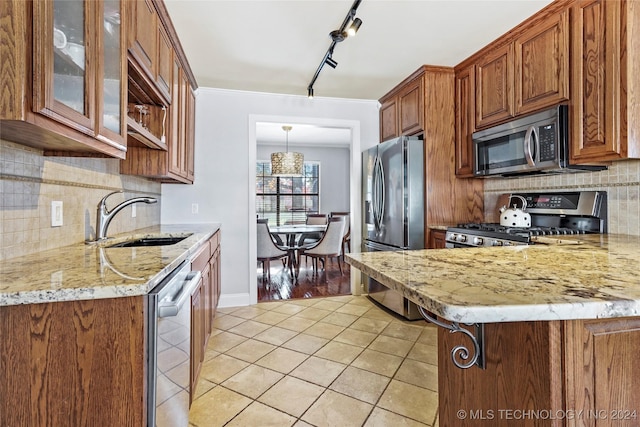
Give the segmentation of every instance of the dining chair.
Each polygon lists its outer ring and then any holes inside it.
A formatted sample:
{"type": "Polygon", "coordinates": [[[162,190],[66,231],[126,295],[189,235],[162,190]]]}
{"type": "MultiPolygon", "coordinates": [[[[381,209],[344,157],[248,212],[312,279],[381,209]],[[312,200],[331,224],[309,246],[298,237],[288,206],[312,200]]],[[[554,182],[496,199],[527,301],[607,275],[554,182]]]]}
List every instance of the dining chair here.
{"type": "Polygon", "coordinates": [[[266,268],[269,284],[271,280],[270,275],[270,261],[279,259],[283,260],[283,266],[285,265],[284,262],[289,256],[289,251],[276,245],[276,244],[272,238],[266,221],[262,221],[258,220],[257,225],[257,257],[258,261],[262,262],[263,272],[263,277],[266,268]]]}
{"type": "MultiPolygon", "coordinates": [[[[316,243],[321,239],[323,233],[302,233],[298,240],[298,246],[302,246],[309,245],[316,243]]],[[[307,214],[306,223],[308,225],[327,225],[329,218],[327,214],[315,214],[311,213],[307,214]]]]}
{"type": "MultiPolygon", "coordinates": [[[[333,258],[337,259],[341,275],[343,274],[342,266],[340,258],[342,251],[342,243],[344,232],[345,222],[344,217],[336,217],[330,219],[326,230],[321,239],[315,244],[309,247],[302,248],[299,255],[313,258],[314,270],[315,275],[318,271],[318,260],[322,260],[323,268],[326,272],[326,265],[327,259],[333,258]]],[[[325,278],[326,281],[326,273],[325,278]]]]}
{"type": "Polygon", "coordinates": [[[339,217],[345,217],[345,226],[343,239],[342,250],[342,257],[344,262],[344,255],[347,251],[350,252],[350,212],[340,212],[332,211],[330,214],[330,218],[339,217]]]}
{"type": "Polygon", "coordinates": [[[326,225],[328,222],[328,216],[327,214],[313,213],[309,213],[306,217],[306,224],[309,225],[326,225]]]}
{"type": "MultiPolygon", "coordinates": [[[[271,234],[271,237],[278,246],[284,246],[285,244],[281,237],[276,234],[271,234]]],[[[269,218],[258,218],[257,221],[259,223],[265,223],[268,225],[269,218]]]]}

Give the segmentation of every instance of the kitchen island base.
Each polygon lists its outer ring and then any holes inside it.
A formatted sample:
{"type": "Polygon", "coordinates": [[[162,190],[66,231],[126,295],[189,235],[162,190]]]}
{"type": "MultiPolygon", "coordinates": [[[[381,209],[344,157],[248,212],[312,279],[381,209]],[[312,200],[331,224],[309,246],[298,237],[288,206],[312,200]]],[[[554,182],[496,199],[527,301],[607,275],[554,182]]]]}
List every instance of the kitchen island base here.
{"type": "Polygon", "coordinates": [[[0,307],[0,425],[4,427],[41,426],[104,426],[137,427],[146,426],[145,367],[145,298],[141,296],[130,297],[17,305],[0,307]]]}
{"type": "Polygon", "coordinates": [[[606,426],[627,427],[640,426],[640,321],[638,317],[607,319],[515,322],[485,324],[485,370],[475,366],[468,369],[457,368],[451,358],[451,350],[459,345],[469,348],[469,338],[461,334],[453,334],[443,328],[438,331],[439,392],[439,418],[441,426],[492,426],[602,427],[606,426]]]}

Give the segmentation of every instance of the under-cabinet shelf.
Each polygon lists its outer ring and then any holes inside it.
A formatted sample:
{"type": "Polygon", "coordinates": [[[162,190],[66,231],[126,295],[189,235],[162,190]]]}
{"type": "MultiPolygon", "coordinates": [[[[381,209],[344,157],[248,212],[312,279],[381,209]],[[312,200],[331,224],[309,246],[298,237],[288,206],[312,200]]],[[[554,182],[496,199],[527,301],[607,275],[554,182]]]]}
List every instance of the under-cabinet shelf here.
{"type": "Polygon", "coordinates": [[[132,137],[141,143],[150,148],[165,151],[169,151],[166,143],[161,141],[161,139],[154,135],[148,130],[146,129],[132,118],[127,116],[127,131],[128,135],[132,137]]]}

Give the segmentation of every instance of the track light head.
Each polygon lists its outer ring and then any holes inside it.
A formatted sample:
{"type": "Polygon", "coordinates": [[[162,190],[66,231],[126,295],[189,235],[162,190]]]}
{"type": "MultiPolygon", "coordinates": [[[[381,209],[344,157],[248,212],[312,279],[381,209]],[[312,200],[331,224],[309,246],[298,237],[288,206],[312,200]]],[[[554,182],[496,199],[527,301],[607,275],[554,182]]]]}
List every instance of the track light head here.
{"type": "Polygon", "coordinates": [[[335,69],[337,67],[338,63],[330,57],[328,57],[325,59],[325,63],[331,67],[335,69]]]}
{"type": "Polygon", "coordinates": [[[350,26],[347,30],[348,37],[349,36],[355,36],[357,32],[362,24],[362,20],[359,18],[355,18],[350,26]]]}

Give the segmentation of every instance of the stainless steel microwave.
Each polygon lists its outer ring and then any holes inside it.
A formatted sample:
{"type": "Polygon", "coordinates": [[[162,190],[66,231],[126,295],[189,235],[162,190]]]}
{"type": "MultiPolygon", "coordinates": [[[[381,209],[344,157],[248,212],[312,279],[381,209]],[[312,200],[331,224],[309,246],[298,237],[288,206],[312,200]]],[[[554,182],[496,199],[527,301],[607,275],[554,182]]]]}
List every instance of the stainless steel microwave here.
{"type": "Polygon", "coordinates": [[[474,148],[474,175],[479,177],[492,176],[499,176],[506,177],[518,175],[603,170],[606,166],[576,165],[569,165],[569,138],[568,107],[564,105],[558,105],[553,108],[519,118],[481,131],[475,132],[472,136],[474,148]]]}

